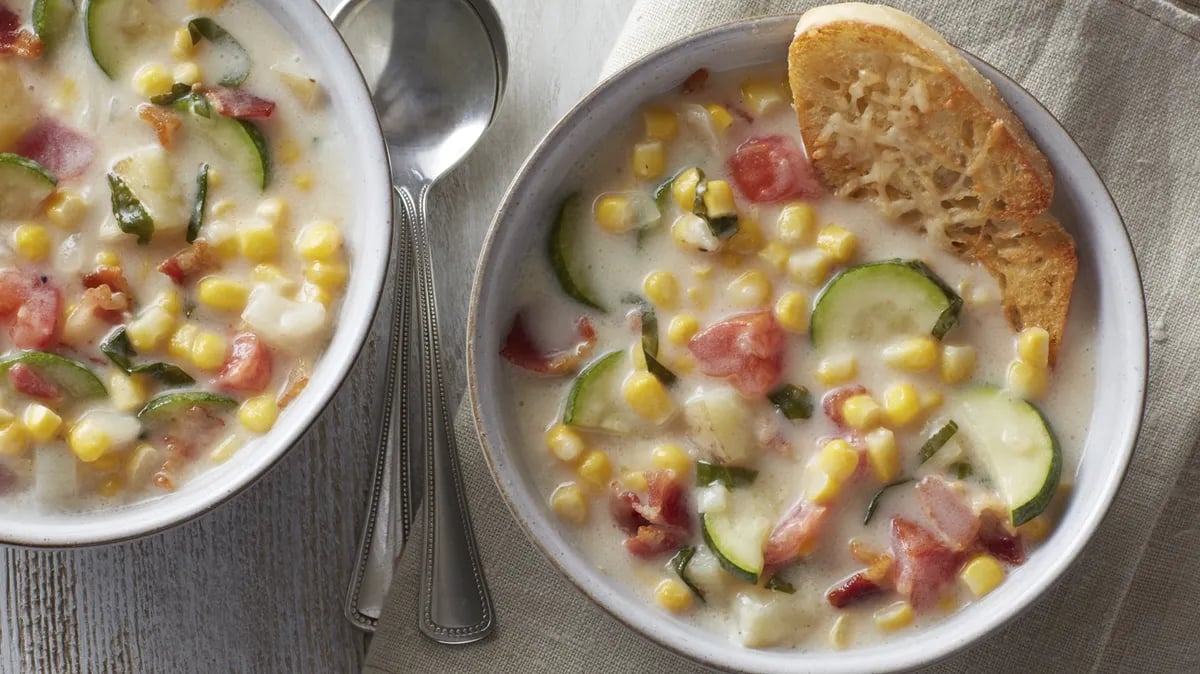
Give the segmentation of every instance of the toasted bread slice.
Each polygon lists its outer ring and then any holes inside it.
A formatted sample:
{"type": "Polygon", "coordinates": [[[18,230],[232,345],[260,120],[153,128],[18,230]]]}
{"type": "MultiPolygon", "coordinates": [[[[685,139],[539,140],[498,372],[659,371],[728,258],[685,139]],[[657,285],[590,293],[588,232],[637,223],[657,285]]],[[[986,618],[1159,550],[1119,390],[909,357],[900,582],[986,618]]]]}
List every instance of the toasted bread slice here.
{"type": "Polygon", "coordinates": [[[838,196],[874,200],[887,216],[923,230],[940,244],[986,267],[1001,283],[1006,314],[1016,330],[1037,324],[1050,332],[1052,355],[1061,341],[1077,264],[1073,241],[1052,217],[1045,215],[1053,196],[1053,178],[1049,163],[993,86],[935,31],[909,15],[885,6],[850,3],[815,8],[802,16],[789,51],[789,77],[804,144],[824,185],[838,196]]]}

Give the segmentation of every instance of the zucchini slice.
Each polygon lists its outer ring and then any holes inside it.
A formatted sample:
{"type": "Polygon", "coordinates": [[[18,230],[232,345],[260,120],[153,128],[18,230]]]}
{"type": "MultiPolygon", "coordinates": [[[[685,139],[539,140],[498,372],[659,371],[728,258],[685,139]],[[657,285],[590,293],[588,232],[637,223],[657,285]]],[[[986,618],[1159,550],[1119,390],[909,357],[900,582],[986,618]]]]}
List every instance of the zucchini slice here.
{"type": "Polygon", "coordinates": [[[810,337],[817,349],[847,342],[871,342],[902,335],[928,334],[939,340],[957,323],[963,300],[924,263],[914,260],[892,260],[862,264],[846,269],[833,278],[818,297],[811,319],[810,337]]]}
{"type": "Polygon", "coordinates": [[[756,584],[764,566],[764,548],[769,532],[769,523],[765,518],[739,516],[733,508],[724,510],[704,513],[702,517],[702,531],[705,542],[724,568],[739,579],[751,584],[756,584]]]}
{"type": "Polygon", "coordinates": [[[585,281],[576,256],[580,254],[577,229],[582,226],[582,209],[580,197],[577,193],[569,196],[562,205],[548,241],[548,256],[553,270],[562,290],[578,302],[603,312],[607,311],[597,298],[595,293],[585,281]]]}
{"type": "Polygon", "coordinates": [[[32,15],[34,30],[48,48],[52,48],[58,44],[70,28],[70,22],[75,10],[75,6],[72,0],[35,0],[32,9],[32,15]]]}
{"type": "Polygon", "coordinates": [[[198,135],[215,149],[220,157],[234,163],[234,170],[240,170],[244,177],[263,191],[269,185],[273,166],[269,143],[259,128],[251,121],[227,117],[217,114],[204,96],[197,94],[190,94],[170,102],[171,107],[182,114],[187,128],[198,135]]]}
{"type": "Polygon", "coordinates": [[[82,11],[84,19],[87,44],[95,62],[109,79],[115,80],[122,75],[131,57],[146,37],[165,35],[170,29],[170,24],[162,12],[148,0],[86,0],[82,11]]]}
{"type": "Polygon", "coordinates": [[[576,378],[568,394],[563,415],[563,424],[618,433],[627,433],[635,426],[636,421],[631,412],[624,408],[624,402],[620,392],[622,382],[629,369],[626,351],[620,350],[605,354],[585,368],[576,378]]]}
{"type": "Polygon", "coordinates": [[[959,431],[966,439],[966,450],[973,458],[973,465],[984,469],[1010,509],[1013,524],[1019,526],[1040,514],[1048,505],[1056,493],[1061,474],[1062,464],[1061,448],[1048,422],[1038,409],[1031,404],[996,387],[982,386],[967,390],[956,401],[955,417],[959,425],[959,431]]]}
{"type": "Polygon", "coordinates": [[[237,401],[230,397],[203,391],[189,391],[161,395],[151,400],[138,412],[137,417],[143,424],[149,426],[168,422],[189,408],[195,406],[207,408],[215,413],[219,413],[231,410],[237,407],[237,401]]]}
{"type": "Polygon", "coordinates": [[[57,386],[67,397],[77,400],[97,398],[107,396],[107,391],[103,384],[90,369],[76,361],[50,353],[38,351],[28,351],[0,361],[0,374],[6,374],[14,365],[22,364],[34,370],[40,375],[57,386]]]}
{"type": "Polygon", "coordinates": [[[36,213],[40,205],[55,189],[57,180],[47,169],[37,162],[13,153],[0,153],[0,219],[17,219],[29,217],[36,213]]]}

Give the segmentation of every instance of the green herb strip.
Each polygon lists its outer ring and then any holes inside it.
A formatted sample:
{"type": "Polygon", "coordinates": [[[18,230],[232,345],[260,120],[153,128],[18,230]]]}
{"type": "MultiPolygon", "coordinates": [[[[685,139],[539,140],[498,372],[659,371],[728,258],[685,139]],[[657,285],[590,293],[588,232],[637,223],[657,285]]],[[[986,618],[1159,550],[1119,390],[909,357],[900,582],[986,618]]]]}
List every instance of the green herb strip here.
{"type": "Polygon", "coordinates": [[[140,374],[149,376],[168,386],[181,386],[195,383],[194,378],[185,371],[174,365],[162,362],[151,363],[138,366],[134,366],[132,360],[138,356],[127,335],[126,328],[122,326],[109,335],[100,345],[100,349],[113,363],[127,374],[132,375],[140,374]]]}
{"type": "Polygon", "coordinates": [[[197,178],[196,195],[191,216],[188,225],[186,239],[188,243],[193,243],[198,236],[203,223],[207,197],[209,167],[208,163],[201,163],[197,178]]]}
{"type": "Polygon", "coordinates": [[[682,581],[702,602],[706,602],[703,592],[699,588],[689,577],[687,573],[687,568],[695,555],[696,549],[693,545],[682,548],[674,555],[670,561],[670,565],[675,571],[682,581]]]}
{"type": "Polygon", "coordinates": [[[814,407],[813,399],[809,391],[803,387],[787,384],[768,394],[768,399],[790,420],[811,418],[814,407]]]}
{"type": "Polygon", "coordinates": [[[125,233],[136,235],[138,245],[148,244],[154,231],[154,222],[142,203],[138,199],[124,180],[116,172],[111,172],[107,175],[111,193],[112,211],[119,227],[125,233]]]}
{"type": "Polygon", "coordinates": [[[952,420],[950,420],[924,442],[919,452],[921,464],[926,462],[935,454],[958,432],[958,424],[952,420]]]}
{"type": "Polygon", "coordinates": [[[868,525],[878,507],[882,497],[888,490],[894,487],[914,481],[912,477],[906,477],[892,482],[884,486],[875,493],[868,503],[863,520],[864,525],[868,525]]]}
{"type": "Polygon", "coordinates": [[[727,488],[731,489],[738,486],[748,486],[753,483],[758,473],[756,470],[737,466],[727,466],[699,460],[696,465],[696,476],[695,485],[703,487],[717,482],[721,483],[727,488]]]}

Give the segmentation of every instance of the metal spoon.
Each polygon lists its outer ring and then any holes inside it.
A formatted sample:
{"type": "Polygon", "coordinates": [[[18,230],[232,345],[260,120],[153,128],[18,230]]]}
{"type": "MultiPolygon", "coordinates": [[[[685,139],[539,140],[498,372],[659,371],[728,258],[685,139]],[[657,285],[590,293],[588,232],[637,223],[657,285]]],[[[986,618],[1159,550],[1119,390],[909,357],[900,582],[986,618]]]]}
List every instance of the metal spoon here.
{"type": "MultiPolygon", "coordinates": [[[[494,623],[493,609],[468,514],[445,387],[426,205],[430,187],[465,157],[490,125],[501,99],[508,57],[499,18],[486,0],[348,0],[332,14],[370,84],[389,150],[394,185],[416,263],[416,301],[421,313],[419,398],[425,403],[421,418],[426,454],[426,548],[422,560],[419,628],[430,639],[447,644],[469,643],[487,637],[494,623]]],[[[394,495],[400,489],[402,544],[406,541],[421,488],[412,468],[421,462],[407,452],[411,429],[400,426],[414,420],[407,416],[408,356],[400,351],[407,334],[406,325],[396,324],[391,337],[388,380],[393,402],[385,406],[382,460],[377,473],[372,506],[384,509],[368,522],[375,529],[364,533],[360,562],[369,568],[356,572],[351,591],[351,619],[365,628],[358,607],[378,608],[389,586],[396,550],[394,495]],[[370,599],[362,595],[368,589],[380,595],[370,599]]],[[[398,275],[394,319],[406,319],[409,279],[398,275]]],[[[406,269],[407,250],[392,249],[400,275],[406,269]]]]}

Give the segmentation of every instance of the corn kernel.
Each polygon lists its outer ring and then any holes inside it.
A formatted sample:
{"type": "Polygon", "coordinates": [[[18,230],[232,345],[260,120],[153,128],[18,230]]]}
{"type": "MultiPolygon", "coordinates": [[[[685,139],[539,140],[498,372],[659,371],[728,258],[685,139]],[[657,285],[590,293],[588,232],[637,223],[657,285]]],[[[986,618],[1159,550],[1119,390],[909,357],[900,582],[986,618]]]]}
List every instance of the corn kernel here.
{"type": "Polygon", "coordinates": [[[856,470],[859,460],[858,452],[845,440],[835,439],[826,443],[822,448],[817,457],[817,465],[834,480],[840,482],[847,480],[856,470]]]}
{"type": "Polygon", "coordinates": [[[197,299],[201,305],[222,311],[241,312],[245,307],[249,297],[250,289],[244,282],[229,278],[214,276],[209,276],[199,282],[197,292],[197,299]]]}
{"type": "Polygon", "coordinates": [[[853,233],[837,225],[830,225],[821,229],[817,237],[817,247],[824,252],[834,261],[840,263],[846,263],[853,257],[857,247],[857,239],[853,233]]]}
{"type": "Polygon", "coordinates": [[[172,56],[178,59],[182,59],[190,57],[194,52],[194,45],[191,39],[189,30],[185,27],[180,27],[174,30],[171,48],[171,52],[172,56]]]}
{"type": "Polygon", "coordinates": [[[177,64],[173,69],[172,74],[174,81],[191,86],[202,80],[202,73],[200,67],[194,62],[188,61],[177,64]]]}
{"type": "Polygon", "coordinates": [[[805,468],[802,485],[805,498],[818,505],[829,504],[840,492],[844,483],[836,480],[825,471],[818,466],[811,464],[805,468]]]}
{"type": "Polygon", "coordinates": [[[618,234],[628,231],[632,226],[632,221],[629,198],[622,194],[605,194],[598,197],[593,207],[593,217],[596,223],[603,229],[611,233],[618,234]]]}
{"type": "Polygon", "coordinates": [[[228,0],[189,0],[189,7],[194,11],[208,12],[211,13],[219,11],[227,4],[228,0]]]}
{"type": "Polygon", "coordinates": [[[937,364],[939,353],[937,342],[929,337],[915,337],[903,339],[884,348],[883,353],[884,362],[890,366],[897,369],[915,372],[927,370],[937,364]]]}
{"type": "Polygon", "coordinates": [[[263,262],[271,260],[276,256],[278,249],[278,238],[273,225],[264,219],[255,219],[243,224],[237,231],[240,253],[248,260],[252,262],[263,262]]]}
{"type": "Polygon", "coordinates": [[[696,309],[702,310],[707,309],[711,301],[712,294],[710,286],[704,284],[690,287],[687,291],[687,295],[690,302],[696,309]]]}
{"type": "Polygon", "coordinates": [[[636,492],[645,492],[648,488],[648,484],[645,472],[641,471],[630,471],[621,476],[620,480],[622,485],[627,489],[636,492]]]}
{"type": "MultiPolygon", "coordinates": [[[[220,218],[232,215],[237,210],[237,206],[233,201],[226,199],[222,199],[215,202],[210,208],[211,214],[215,217],[220,218]]],[[[211,234],[211,226],[209,230],[208,234],[211,234]]]]}
{"type": "Polygon", "coordinates": [[[842,409],[842,415],[848,425],[857,430],[870,430],[880,425],[884,418],[883,408],[868,394],[858,394],[850,397],[843,402],[842,409]]]}
{"type": "Polygon", "coordinates": [[[106,454],[112,448],[112,440],[106,431],[92,419],[85,416],[73,425],[68,435],[68,445],[79,460],[88,463],[93,463],[106,454]]]}
{"type": "Polygon", "coordinates": [[[295,175],[292,180],[293,184],[299,189],[305,191],[311,190],[314,180],[313,174],[309,172],[302,172],[295,175]]]}
{"type": "Polygon", "coordinates": [[[168,353],[174,357],[182,359],[185,358],[191,358],[193,344],[199,333],[199,328],[193,324],[183,324],[178,327],[171,337],[168,346],[168,353]]]}
{"type": "Polygon", "coordinates": [[[816,214],[809,204],[801,203],[791,203],[782,209],[777,220],[777,228],[779,239],[790,245],[807,245],[812,243],[816,240],[815,232],[816,214]]]}
{"type": "Polygon", "coordinates": [[[785,93],[785,88],[782,83],[777,81],[754,78],[744,81],[741,85],[742,99],[751,113],[756,116],[760,115],[774,107],[783,103],[789,98],[785,93]]]}
{"type": "Polygon", "coordinates": [[[551,495],[551,506],[555,513],[561,520],[573,524],[583,524],[588,518],[588,503],[580,487],[575,482],[567,482],[557,487],[551,495]]]}
{"type": "Polygon", "coordinates": [[[586,449],[586,443],[577,431],[563,424],[555,424],[546,434],[546,444],[552,454],[561,461],[568,462],[573,462],[581,456],[586,449]]]}
{"type": "Polygon", "coordinates": [[[61,228],[68,229],[75,228],[86,214],[88,207],[87,203],[78,193],[68,190],[57,190],[50,199],[46,209],[47,218],[55,225],[61,228]]]}
{"type": "Polygon", "coordinates": [[[690,590],[682,583],[672,578],[662,579],[655,589],[655,601],[663,608],[672,613],[680,613],[692,608],[693,596],[690,590]]]}
{"type": "Polygon", "coordinates": [[[964,584],[977,599],[993,591],[1005,578],[1005,570],[998,560],[988,554],[980,554],[973,558],[965,564],[960,572],[960,578],[964,584]]]}
{"type": "Polygon", "coordinates": [[[31,403],[26,408],[22,417],[22,421],[31,438],[37,442],[46,442],[55,437],[62,424],[62,419],[57,413],[38,403],[31,403]]]}
{"type": "Polygon", "coordinates": [[[909,383],[900,383],[889,386],[884,393],[884,410],[888,423],[894,427],[902,427],[914,419],[921,412],[919,396],[915,388],[909,383]]]}
{"type": "Polygon", "coordinates": [[[299,160],[303,155],[303,147],[292,138],[286,138],[279,143],[278,158],[282,164],[292,164],[299,160]]]}
{"type": "Polygon", "coordinates": [[[163,65],[156,63],[148,63],[139,68],[134,75],[133,82],[134,90],[144,97],[149,98],[169,93],[173,84],[172,78],[163,65]]]}
{"type": "Polygon", "coordinates": [[[719,131],[723,131],[729,128],[733,124],[734,120],[732,116],[725,107],[715,103],[705,106],[713,128],[719,131]]]}
{"type": "Polygon", "coordinates": [[[752,308],[761,307],[770,301],[772,290],[772,283],[765,273],[756,269],[752,269],[741,274],[730,283],[727,289],[733,304],[741,307],[752,308]]]}
{"type": "Polygon", "coordinates": [[[667,337],[670,342],[674,344],[681,345],[685,344],[699,331],[699,323],[697,318],[690,314],[679,314],[670,321],[667,332],[667,337]]]}
{"type": "Polygon", "coordinates": [[[974,348],[970,346],[959,346],[947,345],[943,347],[940,373],[942,381],[948,384],[956,384],[970,379],[974,371],[976,359],[976,353],[974,348]]]}
{"type": "Polygon", "coordinates": [[[695,194],[700,181],[700,174],[697,168],[691,168],[682,172],[673,179],[671,187],[672,195],[678,206],[684,211],[689,213],[693,210],[695,199],[695,194]]]}
{"type": "Polygon", "coordinates": [[[243,427],[255,433],[267,433],[275,423],[279,412],[275,397],[271,395],[260,395],[248,399],[244,401],[238,411],[238,418],[243,427]]]}
{"type": "Polygon", "coordinates": [[[1039,542],[1045,539],[1050,530],[1050,523],[1047,516],[1044,512],[1016,528],[1024,541],[1031,542],[1039,542]]]}
{"type": "Polygon", "coordinates": [[[275,226],[286,224],[290,211],[285,201],[277,197],[269,197],[262,200],[256,208],[256,215],[275,226]]]}
{"type": "Polygon", "coordinates": [[[678,134],[678,118],[675,112],[667,109],[655,108],[649,108],[643,111],[643,118],[646,137],[659,140],[670,140],[678,134]]]}
{"type": "Polygon", "coordinates": [[[812,287],[818,287],[824,284],[829,275],[833,260],[823,251],[819,249],[810,249],[794,252],[787,260],[787,271],[790,277],[794,280],[812,287]]]}
{"type": "Polygon", "coordinates": [[[144,384],[139,377],[131,377],[121,372],[115,372],[109,377],[108,390],[111,402],[116,409],[123,412],[133,412],[138,410],[146,403],[147,393],[144,384]]]}
{"type": "Polygon", "coordinates": [[[215,371],[225,363],[227,348],[226,340],[220,335],[208,331],[196,334],[192,340],[190,358],[196,367],[206,371],[215,371]]]}
{"type": "Polygon", "coordinates": [[[796,291],[789,291],[782,294],[775,305],[775,316],[780,325],[786,330],[797,333],[807,332],[809,325],[808,299],[804,294],[796,291]]]}
{"type": "Polygon", "coordinates": [[[305,267],[304,274],[306,280],[331,292],[339,289],[345,285],[349,274],[347,266],[340,262],[326,262],[316,261],[310,263],[305,267]]]}
{"type": "Polygon", "coordinates": [[[706,183],[706,188],[703,195],[703,200],[707,214],[712,217],[722,217],[736,214],[737,212],[732,189],[728,182],[721,180],[711,180],[706,183]]]}
{"type": "Polygon", "coordinates": [[[29,445],[29,435],[24,425],[18,422],[14,416],[6,410],[0,409],[0,455],[13,456],[19,456],[25,453],[29,445]]]}
{"type": "Polygon", "coordinates": [[[667,271],[654,271],[647,275],[643,282],[643,290],[648,299],[657,306],[661,308],[673,308],[678,300],[679,287],[675,275],[667,271]]]}
{"type": "Polygon", "coordinates": [[[622,389],[623,397],[633,410],[640,416],[654,423],[661,423],[670,417],[674,411],[674,403],[666,389],[656,377],[648,372],[634,372],[625,379],[622,389]]]}
{"type": "Polygon", "coordinates": [[[865,441],[867,452],[868,462],[874,474],[879,481],[885,483],[890,483],[899,477],[901,467],[893,431],[885,428],[878,428],[865,435],[865,441]]]}
{"type": "MultiPolygon", "coordinates": [[[[739,226],[737,231],[728,241],[728,250],[742,255],[756,254],[764,246],[765,238],[757,220],[757,208],[753,208],[749,213],[739,215],[739,226]]],[[[736,266],[742,264],[739,259],[736,266]]]]}
{"type": "Polygon", "coordinates": [[[207,173],[207,186],[210,190],[218,187],[222,184],[223,178],[223,174],[215,167],[210,166],[207,173]]]}
{"type": "Polygon", "coordinates": [[[680,476],[686,475],[690,469],[692,462],[691,458],[685,450],[677,444],[669,443],[657,446],[652,453],[652,465],[658,470],[671,470],[680,476]]]}
{"type": "Polygon", "coordinates": [[[839,615],[835,620],[830,629],[829,636],[829,643],[832,648],[836,650],[844,650],[849,644],[849,618],[845,615],[839,615]]]}
{"type": "Polygon", "coordinates": [[[343,244],[341,233],[336,226],[329,222],[321,221],[310,224],[303,229],[296,242],[296,250],[302,258],[312,261],[329,261],[339,252],[343,244]]]}
{"type": "Polygon", "coordinates": [[[223,463],[233,456],[241,447],[242,443],[239,437],[235,435],[229,435],[223,440],[210,452],[209,457],[213,463],[223,463]]]}
{"type": "Polygon", "coordinates": [[[774,272],[781,272],[785,269],[789,256],[789,252],[785,246],[777,241],[770,241],[758,253],[758,257],[767,263],[774,272]]]}
{"type": "Polygon", "coordinates": [[[116,267],[120,266],[120,259],[114,251],[105,249],[107,250],[102,250],[96,254],[95,261],[98,266],[103,266],[116,267]]]}
{"type": "Polygon", "coordinates": [[[591,450],[584,457],[577,469],[578,475],[587,485],[596,489],[602,489],[607,486],[612,476],[612,466],[607,454],[601,450],[591,450]]]}
{"type": "Polygon", "coordinates": [[[637,177],[643,179],[652,179],[658,177],[664,172],[666,164],[665,149],[662,141],[655,140],[640,142],[634,145],[632,156],[633,173],[637,177]]]}
{"type": "Polygon", "coordinates": [[[912,606],[906,602],[900,601],[880,609],[874,613],[873,620],[878,627],[885,631],[894,631],[910,625],[913,621],[915,616],[912,606]]]}
{"type": "Polygon", "coordinates": [[[842,355],[840,356],[831,356],[824,358],[819,362],[815,375],[819,382],[827,386],[834,386],[849,381],[857,375],[857,361],[853,356],[842,355]]]}
{"type": "Polygon", "coordinates": [[[129,323],[126,328],[126,332],[131,344],[136,351],[143,352],[153,351],[171,332],[175,325],[175,318],[161,306],[151,305],[144,310],[142,314],[129,323]]]}
{"type": "Polygon", "coordinates": [[[45,226],[34,224],[22,224],[15,229],[13,235],[13,249],[16,254],[27,260],[35,262],[45,259],[50,253],[53,246],[53,240],[45,226]]]}
{"type": "Polygon", "coordinates": [[[1034,326],[1025,329],[1020,332],[1017,339],[1017,352],[1019,359],[1039,369],[1048,367],[1049,351],[1049,333],[1043,328],[1034,326]]]}
{"type": "Polygon", "coordinates": [[[1015,360],[1010,363],[1006,373],[1006,387],[1015,394],[1027,400],[1035,400],[1044,394],[1048,385],[1048,375],[1045,369],[1034,366],[1022,360],[1015,360]]]}

